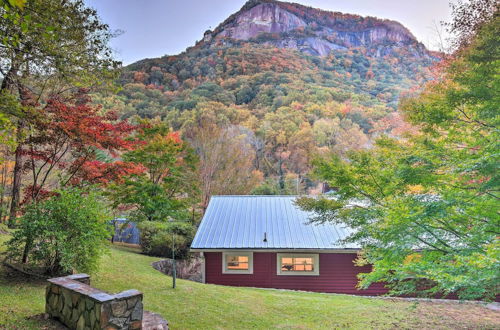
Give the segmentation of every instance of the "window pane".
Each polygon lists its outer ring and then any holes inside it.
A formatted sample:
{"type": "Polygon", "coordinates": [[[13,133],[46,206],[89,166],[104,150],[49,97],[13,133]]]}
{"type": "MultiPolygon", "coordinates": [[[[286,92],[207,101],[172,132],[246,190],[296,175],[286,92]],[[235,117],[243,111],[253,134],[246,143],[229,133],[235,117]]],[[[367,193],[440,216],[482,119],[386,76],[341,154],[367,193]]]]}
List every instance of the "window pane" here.
{"type": "Polygon", "coordinates": [[[312,258],[295,258],[294,257],[295,261],[294,263],[299,264],[311,264],[313,263],[312,258]]]}
{"type": "Polygon", "coordinates": [[[248,270],[248,263],[229,263],[227,267],[228,269],[241,270],[248,270]]]}
{"type": "Polygon", "coordinates": [[[249,257],[247,256],[232,256],[228,255],[226,259],[227,269],[236,270],[248,270],[249,268],[249,257]]]}
{"type": "Polygon", "coordinates": [[[314,258],[310,257],[281,257],[281,270],[285,272],[291,271],[302,272],[314,272],[314,258]]]}
{"type": "Polygon", "coordinates": [[[294,270],[297,271],[303,271],[305,270],[304,265],[294,265],[294,270]]]}

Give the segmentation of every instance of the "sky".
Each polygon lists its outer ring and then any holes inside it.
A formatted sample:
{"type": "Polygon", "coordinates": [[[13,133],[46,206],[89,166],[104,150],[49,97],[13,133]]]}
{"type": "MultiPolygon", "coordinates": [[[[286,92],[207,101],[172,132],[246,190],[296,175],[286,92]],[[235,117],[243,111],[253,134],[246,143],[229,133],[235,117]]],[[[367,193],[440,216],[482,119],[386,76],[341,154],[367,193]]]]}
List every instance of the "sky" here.
{"type": "MultiPolygon", "coordinates": [[[[109,24],[112,30],[119,30],[123,32],[111,41],[111,45],[115,52],[116,58],[120,60],[125,64],[129,64],[141,59],[179,54],[187,48],[194,45],[196,41],[201,39],[206,29],[213,29],[229,16],[238,11],[247,0],[84,0],[87,5],[96,9],[103,22],[109,24]]],[[[390,19],[398,21],[408,28],[414,35],[430,49],[437,50],[440,44],[438,34],[447,37],[444,29],[440,27],[440,22],[450,20],[449,0],[296,0],[288,2],[294,2],[309,6],[326,10],[390,19]]]]}

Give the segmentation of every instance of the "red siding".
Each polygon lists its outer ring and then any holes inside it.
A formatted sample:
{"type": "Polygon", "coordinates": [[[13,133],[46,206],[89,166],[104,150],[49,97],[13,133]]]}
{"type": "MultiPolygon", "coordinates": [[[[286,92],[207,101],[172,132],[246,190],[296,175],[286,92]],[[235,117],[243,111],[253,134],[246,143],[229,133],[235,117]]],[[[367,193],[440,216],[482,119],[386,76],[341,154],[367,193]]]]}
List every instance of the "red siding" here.
{"type": "Polygon", "coordinates": [[[277,275],[277,254],[270,252],[253,252],[253,274],[222,274],[222,252],[205,252],[205,278],[207,283],[235,286],[241,286],[271,288],[350,294],[365,295],[378,295],[386,293],[387,291],[382,284],[376,284],[365,290],[360,290],[356,289],[357,279],[356,275],[361,272],[368,272],[371,267],[356,267],[353,262],[357,254],[347,253],[331,253],[319,254],[319,276],[305,276],[277,275]]]}

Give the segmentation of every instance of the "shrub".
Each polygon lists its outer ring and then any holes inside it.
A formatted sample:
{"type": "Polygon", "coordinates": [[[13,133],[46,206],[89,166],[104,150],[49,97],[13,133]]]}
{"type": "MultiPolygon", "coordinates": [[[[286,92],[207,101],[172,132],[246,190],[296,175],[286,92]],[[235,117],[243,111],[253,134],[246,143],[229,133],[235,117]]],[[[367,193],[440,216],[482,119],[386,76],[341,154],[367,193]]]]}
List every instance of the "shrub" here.
{"type": "Polygon", "coordinates": [[[155,256],[166,257],[171,258],[172,254],[172,234],[175,241],[175,253],[176,259],[187,259],[189,256],[189,248],[195,233],[195,228],[191,223],[183,222],[175,222],[171,223],[167,222],[161,222],[145,221],[138,224],[138,226],[140,233],[141,248],[144,254],[155,256]]]}
{"type": "Polygon", "coordinates": [[[65,190],[58,191],[56,195],[45,201],[30,204],[21,219],[19,228],[8,243],[7,259],[12,262],[22,262],[24,266],[47,275],[58,275],[67,274],[73,271],[84,272],[92,272],[97,269],[99,257],[106,251],[107,240],[112,236],[108,223],[110,219],[107,214],[105,206],[101,201],[101,197],[95,190],[87,189],[72,188],[65,190]]]}

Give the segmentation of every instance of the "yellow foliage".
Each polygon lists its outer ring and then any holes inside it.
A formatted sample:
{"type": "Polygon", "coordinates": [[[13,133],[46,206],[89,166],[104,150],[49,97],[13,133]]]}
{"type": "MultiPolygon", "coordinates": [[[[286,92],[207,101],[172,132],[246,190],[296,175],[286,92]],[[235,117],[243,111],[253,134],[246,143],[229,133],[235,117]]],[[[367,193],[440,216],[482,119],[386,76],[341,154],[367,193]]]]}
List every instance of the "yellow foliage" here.
{"type": "Polygon", "coordinates": [[[408,255],[403,262],[404,265],[407,265],[413,262],[419,262],[417,261],[421,260],[422,255],[418,253],[414,253],[409,255],[408,255]]]}
{"type": "Polygon", "coordinates": [[[419,185],[408,185],[407,188],[407,193],[410,194],[420,194],[425,192],[425,188],[422,185],[418,184],[419,185]]]}

